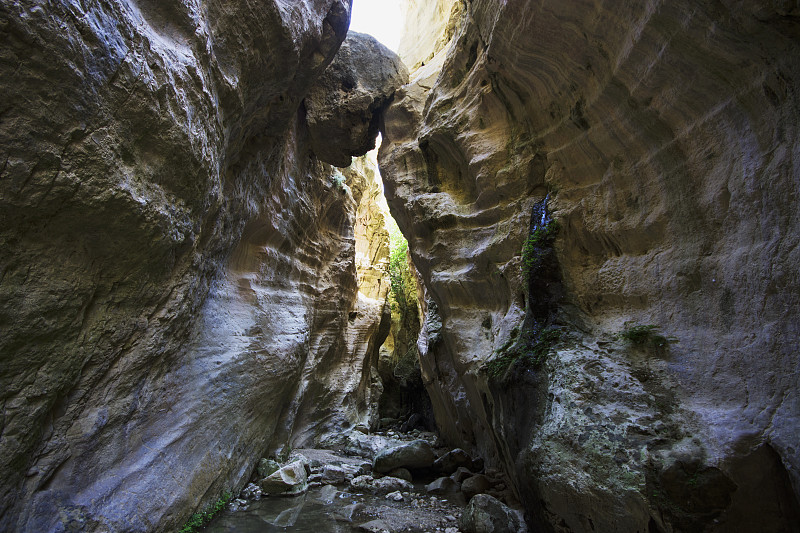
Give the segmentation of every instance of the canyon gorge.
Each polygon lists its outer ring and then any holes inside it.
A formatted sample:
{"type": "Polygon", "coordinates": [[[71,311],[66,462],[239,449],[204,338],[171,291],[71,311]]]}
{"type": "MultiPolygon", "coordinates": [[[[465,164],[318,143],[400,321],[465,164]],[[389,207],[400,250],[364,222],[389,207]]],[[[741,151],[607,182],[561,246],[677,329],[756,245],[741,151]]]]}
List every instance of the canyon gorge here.
{"type": "Polygon", "coordinates": [[[288,458],[297,448],[351,449],[392,422],[434,433],[444,448],[466,450],[475,469],[498,472],[531,532],[800,532],[800,247],[800,6],[794,1],[402,0],[405,31],[397,55],[368,35],[350,32],[351,0],[0,0],[0,517],[0,531],[173,532],[226,493],[239,494],[255,476],[261,457],[288,458]]]}

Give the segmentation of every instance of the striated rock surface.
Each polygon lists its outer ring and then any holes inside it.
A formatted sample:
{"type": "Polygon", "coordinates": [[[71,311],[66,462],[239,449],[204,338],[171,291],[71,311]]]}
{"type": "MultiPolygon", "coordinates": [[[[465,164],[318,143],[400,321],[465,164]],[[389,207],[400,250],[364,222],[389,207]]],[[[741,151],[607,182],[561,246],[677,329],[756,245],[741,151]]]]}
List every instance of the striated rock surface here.
{"type": "Polygon", "coordinates": [[[460,15],[463,10],[463,3],[455,0],[405,0],[401,5],[405,22],[403,34],[400,41],[398,53],[405,64],[414,72],[428,62],[450,43],[460,19],[460,15]]]}
{"type": "Polygon", "coordinates": [[[800,339],[797,265],[798,123],[800,116],[800,11],[776,2],[669,3],[499,2],[473,0],[456,20],[413,31],[417,34],[448,35],[447,25],[456,28],[448,44],[411,74],[411,83],[399,90],[385,118],[385,133],[379,156],[389,207],[405,235],[428,297],[420,345],[422,369],[440,429],[450,443],[482,454],[511,474],[532,526],[559,531],[788,530],[797,519],[800,484],[800,406],[796,347],[800,339]],[[554,242],[557,266],[546,294],[530,290],[523,273],[522,246],[532,227],[531,213],[546,204],[561,228],[554,242]],[[499,359],[530,333],[531,317],[544,301],[550,325],[561,329],[561,340],[545,347],[536,365],[512,361],[508,370],[492,378],[485,363],[499,359]],[[614,335],[634,325],[655,325],[676,343],[639,347],[614,335]]]}
{"type": "Polygon", "coordinates": [[[396,89],[408,81],[408,72],[398,56],[369,35],[349,32],[334,61],[309,92],[304,102],[312,147],[316,157],[323,161],[339,167],[350,166],[352,156],[359,156],[375,148],[375,140],[380,128],[380,118],[383,108],[387,106],[396,89]]]}
{"type": "Polygon", "coordinates": [[[171,531],[226,490],[242,488],[254,467],[253,460],[288,445],[297,446],[371,417],[379,387],[373,368],[381,338],[385,289],[368,290],[369,300],[360,296],[356,257],[359,202],[333,169],[314,159],[301,101],[335,55],[348,30],[350,3],[337,0],[270,1],[258,2],[116,0],[102,3],[64,1],[42,4],[34,1],[5,2],[0,8],[0,86],[4,95],[0,119],[0,336],[0,531],[171,531]]]}

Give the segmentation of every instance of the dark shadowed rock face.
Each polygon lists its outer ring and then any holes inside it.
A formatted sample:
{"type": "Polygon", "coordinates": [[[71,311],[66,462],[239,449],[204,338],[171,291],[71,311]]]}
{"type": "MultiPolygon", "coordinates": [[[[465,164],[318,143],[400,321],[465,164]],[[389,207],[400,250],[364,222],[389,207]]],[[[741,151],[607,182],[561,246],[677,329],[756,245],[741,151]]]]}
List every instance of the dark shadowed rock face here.
{"type": "Polygon", "coordinates": [[[800,420],[797,349],[800,340],[798,263],[800,144],[800,13],[793,3],[759,2],[503,2],[476,0],[462,4],[466,12],[455,21],[442,18],[454,2],[433,0],[423,7],[435,27],[427,29],[416,13],[415,42],[450,42],[431,57],[410,43],[400,54],[415,69],[387,112],[379,159],[391,212],[402,229],[431,302],[420,339],[422,371],[444,439],[471,452],[472,447],[516,477],[517,488],[537,526],[564,531],[657,531],[737,528],[743,508],[775,508],[775,501],[787,502],[773,530],[787,529],[795,520],[800,479],[800,420]],[[561,291],[543,294],[525,279],[523,245],[533,223],[530,212],[549,195],[547,207],[560,226],[554,245],[561,291]],[[543,299],[551,301],[552,325],[564,329],[560,340],[534,364],[516,364],[492,378],[486,366],[523,345],[531,313],[543,299]],[[677,343],[637,345],[614,336],[627,325],[656,325],[677,343]],[[773,476],[746,475],[762,464],[773,476]]]}
{"type": "Polygon", "coordinates": [[[305,100],[306,117],[314,153],[320,160],[339,167],[349,167],[352,156],[363,154],[375,147],[375,140],[380,128],[380,113],[388,104],[397,88],[408,82],[407,70],[398,56],[370,36],[353,32],[349,32],[334,61],[311,89],[305,100]]]}
{"type": "Polygon", "coordinates": [[[346,35],[351,2],[338,0],[204,1],[117,0],[102,2],[4,2],[0,8],[0,299],[0,531],[156,531],[177,529],[190,513],[246,481],[255,460],[269,451],[368,419],[375,382],[364,359],[376,358],[383,303],[359,304],[355,258],[356,198],[334,178],[332,169],[311,157],[305,121],[297,116],[302,98],[331,61],[346,35]]]}

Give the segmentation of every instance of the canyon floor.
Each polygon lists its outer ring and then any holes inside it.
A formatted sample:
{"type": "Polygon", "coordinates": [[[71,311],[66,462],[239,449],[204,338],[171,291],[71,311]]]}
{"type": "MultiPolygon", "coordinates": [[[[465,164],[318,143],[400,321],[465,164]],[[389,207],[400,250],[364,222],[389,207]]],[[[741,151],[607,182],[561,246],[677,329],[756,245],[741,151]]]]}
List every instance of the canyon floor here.
{"type": "MultiPolygon", "coordinates": [[[[204,530],[212,533],[327,532],[358,531],[380,533],[482,531],[477,522],[491,521],[496,531],[524,531],[522,512],[511,508],[520,506],[509,486],[508,479],[496,469],[484,468],[482,460],[472,458],[462,450],[445,448],[434,433],[417,429],[406,432],[391,429],[367,433],[355,430],[341,437],[334,449],[297,449],[288,454],[282,462],[262,458],[261,465],[271,464],[290,471],[293,464],[301,463],[308,477],[292,480],[278,488],[270,481],[282,476],[280,472],[261,479],[262,469],[256,472],[251,483],[217,515],[204,530]],[[467,502],[479,492],[494,510],[467,510],[467,502]],[[420,468],[396,466],[403,463],[420,465],[427,462],[433,464],[420,468]],[[385,473],[387,457],[394,468],[385,473]],[[510,529],[501,529],[504,522],[508,523],[510,529]]],[[[284,472],[282,481],[290,479],[284,472]]]]}

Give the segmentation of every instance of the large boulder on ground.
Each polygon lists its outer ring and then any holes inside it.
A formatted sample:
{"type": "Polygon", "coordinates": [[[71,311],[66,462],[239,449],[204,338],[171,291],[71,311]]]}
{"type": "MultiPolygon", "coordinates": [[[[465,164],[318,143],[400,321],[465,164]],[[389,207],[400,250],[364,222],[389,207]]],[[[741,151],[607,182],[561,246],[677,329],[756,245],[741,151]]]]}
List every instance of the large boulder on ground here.
{"type": "Polygon", "coordinates": [[[492,496],[481,494],[472,498],[469,502],[459,521],[459,528],[464,533],[519,533],[527,530],[525,523],[520,517],[518,512],[513,510],[492,496]]]}
{"type": "Polygon", "coordinates": [[[431,467],[435,460],[434,452],[430,444],[426,440],[419,439],[408,443],[405,443],[393,448],[382,450],[375,458],[373,466],[374,470],[380,473],[386,473],[397,468],[419,469],[431,467]]]}
{"type": "Polygon", "coordinates": [[[446,475],[453,474],[460,467],[471,468],[473,463],[472,457],[467,452],[460,448],[456,448],[444,454],[434,462],[434,468],[446,475]]]}
{"type": "Polygon", "coordinates": [[[449,477],[441,477],[426,485],[426,491],[431,494],[443,494],[453,492],[457,492],[461,485],[449,477]]]}
{"type": "Polygon", "coordinates": [[[461,488],[466,499],[469,500],[479,494],[486,492],[491,486],[490,480],[487,476],[480,474],[466,478],[462,483],[461,488]]]}
{"type": "Polygon", "coordinates": [[[259,484],[263,491],[270,494],[293,495],[304,493],[308,488],[308,482],[306,468],[303,462],[298,460],[288,464],[262,480],[259,484]]]}
{"type": "Polygon", "coordinates": [[[313,87],[305,99],[306,117],[313,150],[318,159],[339,167],[350,166],[352,156],[360,156],[374,148],[380,122],[380,113],[390,102],[396,89],[408,82],[408,72],[398,56],[369,35],[349,32],[333,62],[313,87]]]}

